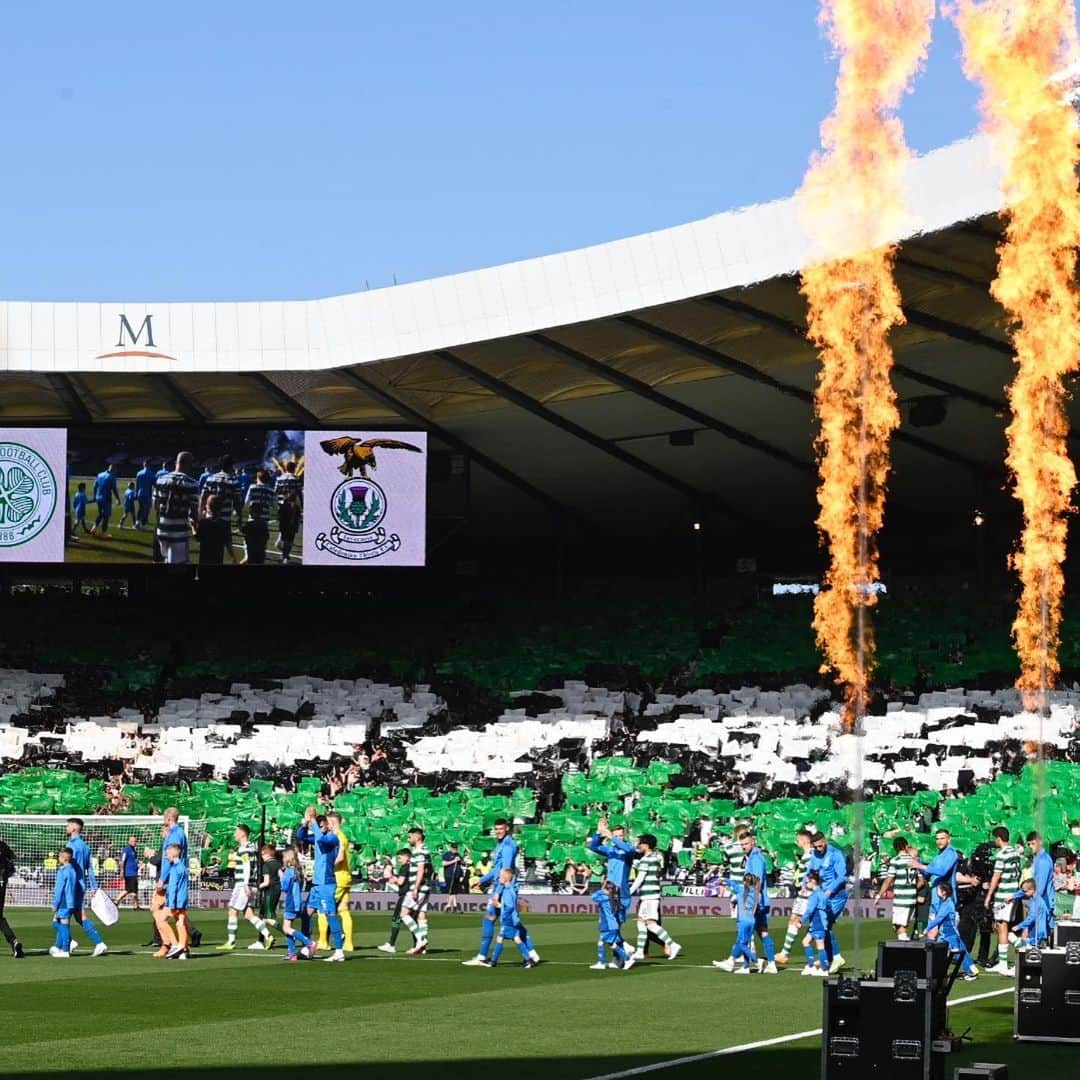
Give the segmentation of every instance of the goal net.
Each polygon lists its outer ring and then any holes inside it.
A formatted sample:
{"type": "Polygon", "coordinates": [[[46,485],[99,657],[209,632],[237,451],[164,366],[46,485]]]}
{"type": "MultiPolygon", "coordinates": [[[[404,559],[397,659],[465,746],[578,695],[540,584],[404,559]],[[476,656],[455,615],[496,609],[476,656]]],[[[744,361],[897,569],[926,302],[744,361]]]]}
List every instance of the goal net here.
{"type": "MultiPolygon", "coordinates": [[[[7,904],[23,906],[52,906],[58,852],[67,844],[67,815],[0,815],[0,836],[13,850],[16,868],[8,883],[7,904]]],[[[162,842],[162,821],[160,817],[125,815],[87,815],[82,818],[84,825],[82,834],[92,853],[93,865],[98,884],[114,899],[125,891],[121,852],[133,836],[138,859],[138,893],[140,906],[148,906],[157,878],[158,866],[150,861],[150,855],[159,856],[162,842]]],[[[179,821],[187,833],[192,907],[201,901],[201,880],[200,853],[204,843],[206,822],[182,817],[179,821]]],[[[132,904],[129,897],[124,906],[132,904]]]]}

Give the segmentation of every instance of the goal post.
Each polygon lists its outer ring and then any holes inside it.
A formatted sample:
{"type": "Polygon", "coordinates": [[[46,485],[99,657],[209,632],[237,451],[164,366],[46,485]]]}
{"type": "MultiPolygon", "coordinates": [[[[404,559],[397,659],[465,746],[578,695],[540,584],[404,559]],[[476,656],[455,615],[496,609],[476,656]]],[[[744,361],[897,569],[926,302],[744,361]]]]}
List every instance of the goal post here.
{"type": "MultiPolygon", "coordinates": [[[[122,852],[130,837],[135,837],[138,860],[139,904],[148,907],[157,877],[157,869],[149,860],[148,853],[159,853],[162,842],[162,820],[160,816],[112,815],[50,815],[10,814],[0,816],[0,836],[14,852],[15,870],[8,882],[7,903],[14,906],[52,906],[58,852],[67,844],[67,822],[71,816],[81,816],[84,823],[82,834],[91,851],[97,883],[114,899],[125,891],[121,860],[122,852]]],[[[200,854],[205,841],[206,821],[180,817],[188,839],[191,904],[197,907],[201,899],[201,879],[200,854]]]]}

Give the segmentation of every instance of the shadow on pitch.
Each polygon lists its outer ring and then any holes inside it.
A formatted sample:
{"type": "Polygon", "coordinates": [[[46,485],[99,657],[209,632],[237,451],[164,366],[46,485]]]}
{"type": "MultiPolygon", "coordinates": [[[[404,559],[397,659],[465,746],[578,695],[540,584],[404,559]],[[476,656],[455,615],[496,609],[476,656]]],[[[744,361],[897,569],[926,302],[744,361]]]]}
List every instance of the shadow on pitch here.
{"type": "MultiPolygon", "coordinates": [[[[364,1059],[368,1053],[359,1054],[356,1062],[327,1065],[302,1065],[298,1072],[305,1080],[338,1080],[353,1073],[367,1080],[401,1080],[413,1077],[467,1078],[471,1080],[496,1070],[517,1080],[587,1080],[651,1066],[642,1076],[662,1080],[714,1080],[719,1075],[753,1075],[754,1080],[790,1080],[794,1077],[809,1078],[820,1076],[821,1058],[820,1041],[815,1038],[801,1043],[760,1049],[742,1054],[707,1058],[678,1065],[667,1064],[680,1055],[596,1054],[544,1059],[514,1057],[512,1051],[498,1058],[376,1062],[364,1059]]],[[[1077,1045],[1018,1043],[1006,1036],[980,1041],[977,1029],[963,1051],[947,1059],[945,1075],[950,1077],[955,1068],[978,1061],[1006,1064],[1015,1077],[1039,1076],[1048,1080],[1076,1076],[1077,1045]]],[[[298,1069],[295,1063],[273,1066],[160,1068],[154,1071],[155,1080],[296,1080],[298,1069]]],[[[118,1070],[84,1070],[71,1066],[60,1071],[0,1072],[0,1077],[34,1080],[133,1080],[144,1073],[118,1070]]],[[[1011,1028],[1011,1006],[1003,1005],[992,1011],[1003,1013],[997,1020],[1011,1028]]],[[[363,1046],[371,1035],[358,1031],[357,1037],[363,1046]]]]}
{"type": "MultiPolygon", "coordinates": [[[[501,1058],[381,1062],[360,1060],[327,1065],[288,1064],[267,1066],[159,1068],[154,1071],[155,1080],[288,1080],[340,1080],[347,1076],[361,1076],[366,1080],[407,1080],[414,1077],[467,1078],[496,1074],[513,1076],[515,1080],[587,1080],[659,1063],[655,1055],[588,1055],[550,1059],[517,1059],[510,1054],[501,1058]]],[[[687,1080],[708,1077],[712,1080],[721,1072],[742,1075],[742,1069],[752,1065],[755,1080],[791,1079],[793,1067],[801,1077],[815,1077],[820,1053],[816,1050],[789,1050],[772,1063],[760,1052],[737,1057],[713,1059],[643,1074],[661,1080],[687,1080]]],[[[28,1080],[134,1080],[146,1073],[135,1071],[66,1069],[62,1071],[0,1074],[6,1080],[24,1077],[28,1080]]]]}

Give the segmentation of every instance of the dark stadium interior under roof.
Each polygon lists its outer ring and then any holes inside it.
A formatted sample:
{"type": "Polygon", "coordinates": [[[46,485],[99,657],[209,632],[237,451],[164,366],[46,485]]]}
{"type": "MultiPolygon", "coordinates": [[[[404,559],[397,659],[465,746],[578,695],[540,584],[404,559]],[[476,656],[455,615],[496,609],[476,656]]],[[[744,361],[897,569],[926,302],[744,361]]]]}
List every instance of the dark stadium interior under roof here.
{"type": "MultiPolygon", "coordinates": [[[[377,429],[426,428],[438,447],[470,455],[472,511],[488,530],[535,529],[535,513],[618,523],[625,533],[659,532],[678,519],[813,520],[815,480],[812,401],[818,358],[804,336],[805,306],[793,275],[620,315],[457,347],[323,371],[219,374],[0,373],[0,418],[5,424],[63,425],[164,423],[377,429]]],[[[1003,312],[990,296],[1000,224],[994,215],[911,238],[902,245],[896,266],[908,324],[894,332],[896,386],[904,421],[894,440],[893,503],[926,511],[976,506],[1001,484],[1007,414],[1003,391],[1013,371],[1003,312]]]]}

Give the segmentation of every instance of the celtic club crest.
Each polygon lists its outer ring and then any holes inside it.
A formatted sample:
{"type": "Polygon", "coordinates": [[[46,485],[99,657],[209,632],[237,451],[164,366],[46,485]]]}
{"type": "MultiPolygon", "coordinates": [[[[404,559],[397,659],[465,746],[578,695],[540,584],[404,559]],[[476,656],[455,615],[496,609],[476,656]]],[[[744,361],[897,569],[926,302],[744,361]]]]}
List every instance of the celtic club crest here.
{"type": "Polygon", "coordinates": [[[340,483],[331,494],[329,510],[335,523],[328,533],[322,531],[315,539],[316,548],[350,561],[366,561],[399,549],[402,543],[398,534],[387,535],[381,524],[387,513],[387,497],[383,488],[373,480],[365,477],[348,479],[340,483]]]}
{"type": "Polygon", "coordinates": [[[55,512],[58,496],[55,478],[47,461],[34,449],[15,442],[0,442],[0,548],[17,547],[30,541],[43,532],[55,512]]]}

